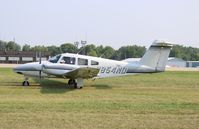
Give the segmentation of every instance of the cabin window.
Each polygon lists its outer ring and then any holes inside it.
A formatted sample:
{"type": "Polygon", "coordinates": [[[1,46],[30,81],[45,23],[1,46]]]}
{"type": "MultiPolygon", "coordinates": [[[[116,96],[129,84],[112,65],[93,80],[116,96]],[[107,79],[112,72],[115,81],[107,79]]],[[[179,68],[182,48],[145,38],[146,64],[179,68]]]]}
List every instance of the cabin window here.
{"type": "Polygon", "coordinates": [[[99,62],[91,60],[91,65],[99,65],[99,62]]]}
{"type": "Polygon", "coordinates": [[[57,63],[61,56],[62,55],[59,55],[55,56],[49,59],[49,62],[53,63],[57,63]]]}
{"type": "Polygon", "coordinates": [[[88,60],[87,59],[79,58],[78,59],[78,65],[88,65],[88,60]]]}
{"type": "Polygon", "coordinates": [[[59,62],[62,63],[66,64],[70,64],[74,65],[75,63],[75,58],[73,57],[63,57],[61,61],[59,62]]]}

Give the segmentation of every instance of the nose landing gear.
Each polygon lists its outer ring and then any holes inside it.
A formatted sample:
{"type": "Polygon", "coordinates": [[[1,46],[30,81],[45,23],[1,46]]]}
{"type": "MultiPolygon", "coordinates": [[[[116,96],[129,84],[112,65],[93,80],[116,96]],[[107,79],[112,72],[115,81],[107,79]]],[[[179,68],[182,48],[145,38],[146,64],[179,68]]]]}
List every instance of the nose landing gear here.
{"type": "Polygon", "coordinates": [[[25,76],[25,81],[23,81],[22,85],[25,86],[29,86],[28,78],[26,77],[25,76]]]}

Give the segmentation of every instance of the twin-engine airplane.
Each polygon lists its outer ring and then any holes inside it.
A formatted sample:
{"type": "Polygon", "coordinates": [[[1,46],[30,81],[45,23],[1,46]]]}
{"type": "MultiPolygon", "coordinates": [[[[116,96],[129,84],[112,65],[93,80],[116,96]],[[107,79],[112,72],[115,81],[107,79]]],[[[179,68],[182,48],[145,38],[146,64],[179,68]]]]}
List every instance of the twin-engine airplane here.
{"type": "Polygon", "coordinates": [[[76,88],[81,89],[83,86],[83,79],[88,79],[93,78],[91,79],[102,78],[120,76],[145,73],[152,73],[161,72],[165,71],[165,68],[171,48],[173,45],[167,42],[155,41],[146,52],[139,62],[133,63],[128,62],[124,60],[123,61],[119,61],[88,56],[75,54],[64,53],[51,58],[47,61],[42,61],[24,64],[17,66],[14,70],[17,74],[22,74],[25,76],[25,80],[22,84],[25,86],[29,86],[28,77],[36,77],[40,78],[53,77],[69,79],[68,84],[76,88]]]}

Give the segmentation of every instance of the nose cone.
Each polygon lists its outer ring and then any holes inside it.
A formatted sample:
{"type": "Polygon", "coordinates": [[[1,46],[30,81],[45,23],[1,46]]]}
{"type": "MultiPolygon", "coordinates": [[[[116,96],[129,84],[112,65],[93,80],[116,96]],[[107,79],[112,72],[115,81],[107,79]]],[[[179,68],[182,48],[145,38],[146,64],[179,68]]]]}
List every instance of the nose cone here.
{"type": "Polygon", "coordinates": [[[22,70],[23,72],[25,68],[24,69],[24,64],[20,65],[16,66],[18,67],[13,68],[13,71],[19,74],[22,74],[22,70]]]}
{"type": "Polygon", "coordinates": [[[13,69],[13,71],[19,74],[22,74],[27,71],[39,71],[41,68],[41,64],[37,63],[39,62],[33,62],[35,63],[31,63],[23,64],[19,65],[13,69]]]}

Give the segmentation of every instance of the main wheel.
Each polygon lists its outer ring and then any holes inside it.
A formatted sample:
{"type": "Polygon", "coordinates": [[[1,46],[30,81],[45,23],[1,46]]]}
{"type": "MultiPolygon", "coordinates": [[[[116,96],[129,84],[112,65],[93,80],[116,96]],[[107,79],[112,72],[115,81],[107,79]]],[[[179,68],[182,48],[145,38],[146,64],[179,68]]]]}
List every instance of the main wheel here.
{"type": "Polygon", "coordinates": [[[77,88],[77,84],[75,80],[76,79],[69,79],[68,84],[70,86],[74,86],[72,87],[77,88]]]}
{"type": "Polygon", "coordinates": [[[29,86],[29,82],[27,81],[25,81],[21,84],[24,86],[29,86]]]}

